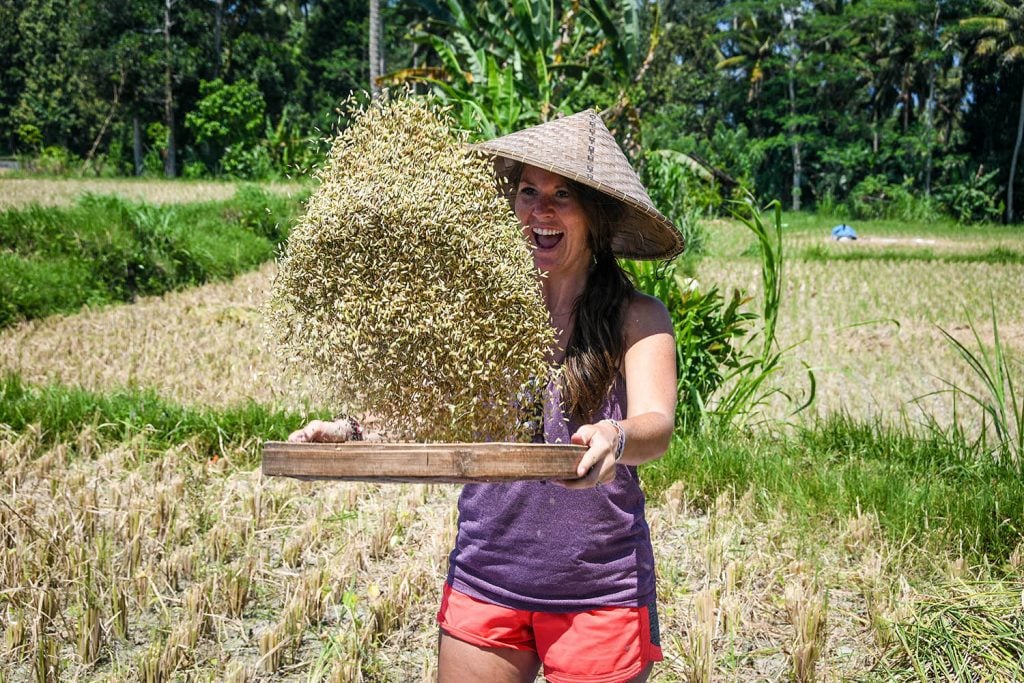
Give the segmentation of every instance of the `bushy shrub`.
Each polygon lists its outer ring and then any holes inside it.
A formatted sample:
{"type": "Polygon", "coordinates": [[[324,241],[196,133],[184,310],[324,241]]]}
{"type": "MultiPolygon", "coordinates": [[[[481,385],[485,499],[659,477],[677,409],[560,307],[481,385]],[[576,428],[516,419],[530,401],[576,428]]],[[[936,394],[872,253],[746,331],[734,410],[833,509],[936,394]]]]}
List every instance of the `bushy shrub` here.
{"type": "Polygon", "coordinates": [[[935,219],[938,215],[934,202],[928,198],[915,192],[912,179],[907,179],[902,183],[892,183],[886,175],[874,174],[863,179],[852,189],[848,201],[849,212],[856,219],[897,219],[905,221],[925,221],[935,219]]]}
{"type": "Polygon", "coordinates": [[[966,224],[985,222],[996,222],[1001,219],[1005,206],[1000,197],[996,178],[998,171],[985,172],[980,168],[973,172],[967,171],[961,164],[951,175],[952,180],[936,191],[936,196],[943,205],[946,212],[960,223],[966,224]]]}
{"type": "Polygon", "coordinates": [[[707,236],[700,219],[716,214],[723,201],[719,189],[711,178],[702,177],[694,170],[695,162],[682,153],[671,150],[656,150],[646,155],[643,170],[643,179],[653,203],[680,229],[685,241],[687,259],[697,258],[704,253],[707,236]]]}
{"type": "Polygon", "coordinates": [[[89,264],[79,259],[66,256],[51,257],[23,256],[17,254],[0,252],[0,329],[24,319],[38,318],[57,313],[73,311],[86,303],[107,301],[107,290],[97,279],[89,264]]]}
{"type": "Polygon", "coordinates": [[[699,283],[685,274],[680,259],[667,264],[624,260],[623,265],[640,291],[657,297],[665,304],[671,316],[676,346],[677,382],[676,426],[688,431],[698,428],[703,424],[709,400],[721,386],[729,370],[739,367],[744,359],[737,345],[738,340],[748,333],[756,315],[742,310],[739,306],[746,301],[735,290],[728,300],[713,286],[702,292],[699,283]]]}
{"type": "Polygon", "coordinates": [[[291,221],[298,205],[305,198],[293,199],[266,191],[254,184],[244,184],[239,186],[232,201],[226,206],[222,215],[226,223],[234,223],[277,244],[281,242],[287,237],[291,221]]]}
{"type": "MultiPolygon", "coordinates": [[[[682,269],[680,259],[664,264],[624,261],[623,265],[639,289],[662,300],[672,318],[676,347],[677,377],[677,426],[687,431],[713,426],[735,425],[751,417],[776,390],[766,387],[766,381],[778,368],[784,352],[777,347],[776,330],[782,295],[783,262],[781,209],[777,200],[761,210],[749,197],[743,202],[732,202],[732,214],[757,237],[756,254],[760,260],[763,297],[759,314],[742,308],[751,298],[736,290],[727,299],[714,286],[704,289],[682,269]],[[765,220],[766,211],[771,211],[771,219],[765,220]]],[[[810,395],[797,411],[806,408],[814,398],[814,377],[810,375],[810,395]]]]}

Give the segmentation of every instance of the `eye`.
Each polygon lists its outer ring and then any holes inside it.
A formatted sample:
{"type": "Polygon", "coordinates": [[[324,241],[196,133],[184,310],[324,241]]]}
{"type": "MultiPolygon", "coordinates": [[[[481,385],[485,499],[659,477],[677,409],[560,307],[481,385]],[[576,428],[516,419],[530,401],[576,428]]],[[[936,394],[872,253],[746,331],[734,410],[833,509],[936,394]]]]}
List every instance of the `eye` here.
{"type": "Polygon", "coordinates": [[[572,193],[567,189],[560,189],[556,191],[556,197],[562,199],[568,199],[572,197],[572,193]]]}
{"type": "Polygon", "coordinates": [[[518,188],[517,193],[528,196],[532,196],[536,194],[536,190],[533,186],[527,185],[523,185],[518,188]]]}

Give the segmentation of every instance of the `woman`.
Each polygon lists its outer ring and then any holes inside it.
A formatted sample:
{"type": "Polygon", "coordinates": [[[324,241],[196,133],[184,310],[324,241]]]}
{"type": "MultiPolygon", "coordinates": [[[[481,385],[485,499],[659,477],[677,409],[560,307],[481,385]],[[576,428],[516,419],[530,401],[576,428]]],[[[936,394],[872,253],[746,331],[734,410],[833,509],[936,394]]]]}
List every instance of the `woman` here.
{"type": "MultiPolygon", "coordinates": [[[[543,664],[545,677],[557,683],[644,681],[660,656],[655,605],[654,560],[635,466],[663,455],[672,434],[676,395],[675,354],[670,317],[659,300],[636,292],[614,258],[671,258],[684,248],[677,229],[654,208],[635,173],[596,113],[587,111],[480,144],[477,149],[493,156],[538,267],[543,296],[559,339],[551,359],[562,367],[561,379],[549,385],[543,408],[543,441],[588,446],[577,467],[578,479],[564,482],[523,482],[465,485],[459,503],[459,529],[440,608],[439,681],[531,682],[543,664]]],[[[326,440],[359,437],[357,424],[342,420],[336,423],[312,423],[291,437],[296,440],[326,440]]]]}

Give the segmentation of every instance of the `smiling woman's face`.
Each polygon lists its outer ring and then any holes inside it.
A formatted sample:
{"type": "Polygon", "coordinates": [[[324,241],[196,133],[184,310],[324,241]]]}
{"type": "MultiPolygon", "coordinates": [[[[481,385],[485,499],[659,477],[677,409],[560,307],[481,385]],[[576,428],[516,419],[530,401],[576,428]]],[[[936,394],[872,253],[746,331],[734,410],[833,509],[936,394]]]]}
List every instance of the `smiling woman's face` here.
{"type": "Polygon", "coordinates": [[[524,165],[516,191],[514,206],[515,212],[523,227],[523,235],[534,248],[534,260],[539,270],[552,274],[575,273],[581,268],[587,268],[591,258],[587,218],[578,193],[564,177],[533,166],[524,165]]]}

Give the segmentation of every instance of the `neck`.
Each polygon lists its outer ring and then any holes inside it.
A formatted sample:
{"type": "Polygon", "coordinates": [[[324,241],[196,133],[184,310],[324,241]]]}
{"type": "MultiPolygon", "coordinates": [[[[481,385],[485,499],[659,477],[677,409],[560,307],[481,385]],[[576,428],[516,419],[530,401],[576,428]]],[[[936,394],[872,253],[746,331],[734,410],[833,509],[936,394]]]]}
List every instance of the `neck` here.
{"type": "Polygon", "coordinates": [[[571,271],[556,270],[548,273],[540,279],[542,293],[545,304],[552,318],[567,319],[573,311],[576,302],[583,292],[586,285],[589,273],[589,262],[585,261],[574,265],[571,271]]]}
{"type": "Polygon", "coordinates": [[[553,322],[564,324],[570,318],[577,300],[583,292],[586,282],[585,276],[581,278],[562,278],[549,276],[541,280],[543,298],[553,322]]]}

